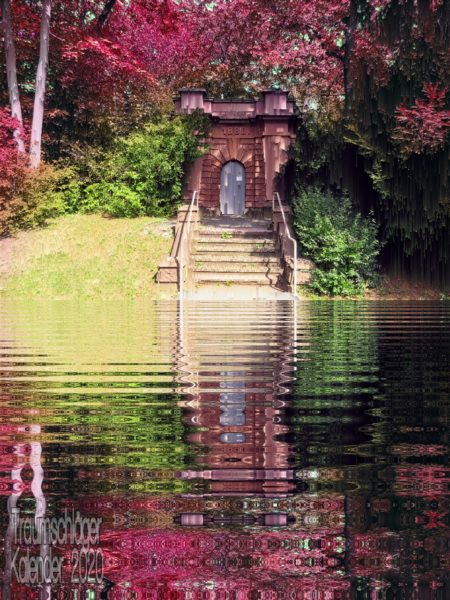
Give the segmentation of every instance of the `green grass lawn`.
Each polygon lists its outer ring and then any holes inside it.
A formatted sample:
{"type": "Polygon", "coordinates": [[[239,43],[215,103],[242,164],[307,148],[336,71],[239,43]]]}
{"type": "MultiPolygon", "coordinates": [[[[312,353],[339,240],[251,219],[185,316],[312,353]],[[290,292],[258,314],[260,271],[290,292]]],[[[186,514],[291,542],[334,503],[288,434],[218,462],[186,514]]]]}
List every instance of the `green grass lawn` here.
{"type": "Polygon", "coordinates": [[[154,278],[159,262],[170,253],[173,237],[172,231],[173,223],[167,220],[146,217],[133,219],[107,219],[97,215],[70,215],[56,219],[47,227],[37,230],[21,232],[14,238],[0,239],[0,293],[5,296],[63,299],[146,297],[155,296],[157,287],[154,278]]]}

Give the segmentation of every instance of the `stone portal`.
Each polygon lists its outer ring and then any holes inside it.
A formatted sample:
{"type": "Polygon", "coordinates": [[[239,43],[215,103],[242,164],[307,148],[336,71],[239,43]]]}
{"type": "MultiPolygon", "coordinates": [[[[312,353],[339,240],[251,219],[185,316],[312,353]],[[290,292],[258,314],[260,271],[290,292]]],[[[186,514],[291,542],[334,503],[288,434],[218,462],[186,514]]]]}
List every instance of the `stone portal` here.
{"type": "Polygon", "coordinates": [[[271,208],[274,191],[279,191],[283,197],[283,186],[279,186],[276,179],[283,165],[287,162],[289,149],[296,139],[296,117],[294,113],[294,101],[289,98],[286,91],[264,91],[260,99],[240,100],[220,100],[208,98],[205,91],[200,89],[183,89],[175,102],[176,110],[182,113],[191,113],[197,109],[210,116],[212,123],[210,138],[207,142],[210,150],[195,162],[188,174],[185,190],[185,199],[188,203],[195,189],[199,192],[199,206],[217,213],[241,215],[252,209],[271,208]]]}

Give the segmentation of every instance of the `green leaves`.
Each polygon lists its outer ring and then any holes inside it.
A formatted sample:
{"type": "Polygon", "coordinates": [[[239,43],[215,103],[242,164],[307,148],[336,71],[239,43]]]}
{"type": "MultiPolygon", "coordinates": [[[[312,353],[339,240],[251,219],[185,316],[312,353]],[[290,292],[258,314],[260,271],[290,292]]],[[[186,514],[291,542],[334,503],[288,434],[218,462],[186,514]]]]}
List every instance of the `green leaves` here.
{"type": "Polygon", "coordinates": [[[139,195],[130,188],[119,181],[120,182],[106,182],[93,184],[87,187],[85,191],[85,200],[82,207],[82,212],[100,212],[108,216],[115,217],[134,217],[143,216],[144,212],[140,200],[139,195]]]}
{"type": "Polygon", "coordinates": [[[171,119],[167,118],[155,123],[149,123],[126,137],[118,138],[112,148],[97,162],[89,166],[87,180],[80,206],[82,212],[98,212],[111,217],[161,216],[172,215],[181,199],[182,183],[185,166],[197,157],[197,137],[193,134],[189,123],[180,118],[171,119]]]}
{"type": "Polygon", "coordinates": [[[359,214],[354,214],[349,199],[345,197],[337,197],[329,193],[323,193],[317,187],[301,190],[294,204],[294,225],[299,241],[302,254],[314,261],[316,265],[311,286],[316,293],[333,296],[352,296],[361,294],[366,287],[375,285],[377,276],[377,259],[380,247],[377,237],[377,226],[372,218],[364,218],[359,214]]]}

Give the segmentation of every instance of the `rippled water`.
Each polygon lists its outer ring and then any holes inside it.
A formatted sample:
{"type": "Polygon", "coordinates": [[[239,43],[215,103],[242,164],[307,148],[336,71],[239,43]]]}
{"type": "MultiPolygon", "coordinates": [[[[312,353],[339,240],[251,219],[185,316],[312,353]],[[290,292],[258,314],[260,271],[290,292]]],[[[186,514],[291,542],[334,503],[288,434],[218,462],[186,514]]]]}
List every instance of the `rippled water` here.
{"type": "Polygon", "coordinates": [[[3,598],[243,599],[437,599],[450,599],[449,469],[450,303],[300,302],[295,312],[292,302],[261,302],[241,304],[226,303],[84,304],[2,305],[1,316],[0,534],[2,543],[3,598]],[[56,524],[59,539],[32,537],[41,523],[56,524]],[[76,527],[77,515],[87,523],[84,537],[76,527]],[[52,562],[60,568],[46,574],[38,569],[52,562]]]}

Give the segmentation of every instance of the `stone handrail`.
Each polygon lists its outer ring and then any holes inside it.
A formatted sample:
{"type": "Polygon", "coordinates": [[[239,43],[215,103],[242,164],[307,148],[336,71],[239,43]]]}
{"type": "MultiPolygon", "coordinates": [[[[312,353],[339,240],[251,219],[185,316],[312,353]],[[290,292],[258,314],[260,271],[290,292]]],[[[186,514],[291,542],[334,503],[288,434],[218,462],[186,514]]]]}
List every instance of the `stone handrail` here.
{"type": "Polygon", "coordinates": [[[286,216],[287,208],[283,206],[278,192],[274,192],[273,201],[272,205],[273,211],[274,228],[280,240],[281,250],[285,267],[285,275],[295,299],[298,297],[298,269],[297,246],[297,242],[291,233],[290,227],[287,221],[286,216]],[[281,215],[281,221],[279,218],[281,215]]]}
{"type": "Polygon", "coordinates": [[[163,260],[158,267],[157,279],[158,283],[176,285],[179,291],[183,291],[185,280],[185,273],[190,256],[190,249],[194,228],[198,222],[198,192],[194,191],[190,205],[182,205],[178,212],[177,222],[175,230],[175,235],[171,251],[170,256],[163,260]]]}
{"type": "Polygon", "coordinates": [[[185,281],[185,272],[190,256],[191,243],[192,239],[192,234],[194,227],[198,222],[198,217],[193,222],[193,214],[198,212],[198,191],[194,191],[190,205],[179,230],[179,236],[178,245],[176,249],[176,253],[175,258],[177,258],[178,264],[178,281],[180,296],[183,300],[185,281]]]}

